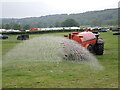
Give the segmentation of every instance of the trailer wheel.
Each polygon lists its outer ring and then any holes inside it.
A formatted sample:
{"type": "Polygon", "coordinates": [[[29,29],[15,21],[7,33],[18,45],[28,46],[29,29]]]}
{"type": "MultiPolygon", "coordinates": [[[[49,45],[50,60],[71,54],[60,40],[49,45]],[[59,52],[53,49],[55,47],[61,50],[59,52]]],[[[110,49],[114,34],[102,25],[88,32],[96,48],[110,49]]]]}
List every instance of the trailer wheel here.
{"type": "Polygon", "coordinates": [[[98,44],[96,47],[95,53],[97,54],[95,55],[103,55],[104,49],[104,44],[98,44]]]}

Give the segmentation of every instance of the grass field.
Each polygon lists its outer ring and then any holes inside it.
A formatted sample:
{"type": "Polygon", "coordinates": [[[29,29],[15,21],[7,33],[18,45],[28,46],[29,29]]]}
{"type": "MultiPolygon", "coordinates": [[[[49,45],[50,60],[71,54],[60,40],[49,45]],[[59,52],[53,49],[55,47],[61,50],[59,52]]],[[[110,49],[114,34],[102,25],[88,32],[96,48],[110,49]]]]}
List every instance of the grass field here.
{"type": "MultiPolygon", "coordinates": [[[[28,62],[20,63],[20,62],[16,64],[11,63],[5,66],[5,68],[3,65],[2,74],[2,79],[3,79],[2,83],[2,87],[5,88],[118,88],[118,36],[114,35],[112,35],[112,32],[101,33],[101,37],[104,39],[105,43],[105,50],[104,55],[100,56],[96,56],[96,57],[102,66],[103,64],[104,70],[100,71],[95,71],[87,66],[81,64],[66,62],[64,61],[59,63],[59,65],[55,63],[33,62],[28,62]]],[[[24,41],[17,41],[16,38],[17,36],[13,35],[15,36],[10,35],[8,40],[2,40],[2,55],[3,57],[13,48],[18,44],[24,41]]],[[[62,36],[69,33],[56,33],[52,34],[44,34],[47,35],[58,36],[62,36]]],[[[30,35],[30,38],[37,37],[41,35],[36,34],[38,35],[30,35]]],[[[3,58],[3,62],[4,64],[4,60],[3,58]]]]}

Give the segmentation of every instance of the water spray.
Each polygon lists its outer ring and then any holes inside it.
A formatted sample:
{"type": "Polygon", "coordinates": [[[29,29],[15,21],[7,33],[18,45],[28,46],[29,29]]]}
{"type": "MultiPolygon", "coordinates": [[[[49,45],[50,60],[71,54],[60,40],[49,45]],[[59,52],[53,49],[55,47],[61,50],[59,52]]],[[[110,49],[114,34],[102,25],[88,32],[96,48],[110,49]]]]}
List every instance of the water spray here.
{"type": "Polygon", "coordinates": [[[29,40],[23,42],[18,45],[13,49],[10,51],[3,57],[4,61],[3,60],[4,64],[14,63],[21,62],[25,63],[24,62],[24,61],[33,62],[56,62],[58,63],[63,61],[67,61],[69,62],[82,64],[89,65],[89,66],[102,68],[102,67],[99,63],[97,59],[86,49],[76,42],[72,40],[66,39],[64,37],[48,36],[39,36],[41,37],[36,37],[29,40]]]}

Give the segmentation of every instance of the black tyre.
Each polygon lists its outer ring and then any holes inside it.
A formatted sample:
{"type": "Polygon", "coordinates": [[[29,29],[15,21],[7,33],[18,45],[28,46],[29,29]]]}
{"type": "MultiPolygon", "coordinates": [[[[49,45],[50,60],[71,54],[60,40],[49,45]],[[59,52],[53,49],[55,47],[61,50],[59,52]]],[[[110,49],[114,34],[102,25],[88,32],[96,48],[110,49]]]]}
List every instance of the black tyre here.
{"type": "Polygon", "coordinates": [[[97,55],[103,55],[104,49],[104,44],[100,44],[96,45],[95,55],[96,54],[97,55]]]}
{"type": "Polygon", "coordinates": [[[93,47],[90,45],[89,44],[88,48],[87,48],[90,53],[94,53],[93,47]]]}

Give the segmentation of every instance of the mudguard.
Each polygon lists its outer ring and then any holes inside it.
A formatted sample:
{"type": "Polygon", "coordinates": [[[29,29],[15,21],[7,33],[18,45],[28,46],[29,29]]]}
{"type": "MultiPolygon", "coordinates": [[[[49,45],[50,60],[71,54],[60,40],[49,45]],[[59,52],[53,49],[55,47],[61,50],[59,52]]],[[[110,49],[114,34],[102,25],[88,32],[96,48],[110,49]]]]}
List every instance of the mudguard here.
{"type": "Polygon", "coordinates": [[[104,44],[104,42],[102,38],[98,38],[96,45],[97,44],[104,44]]]}

